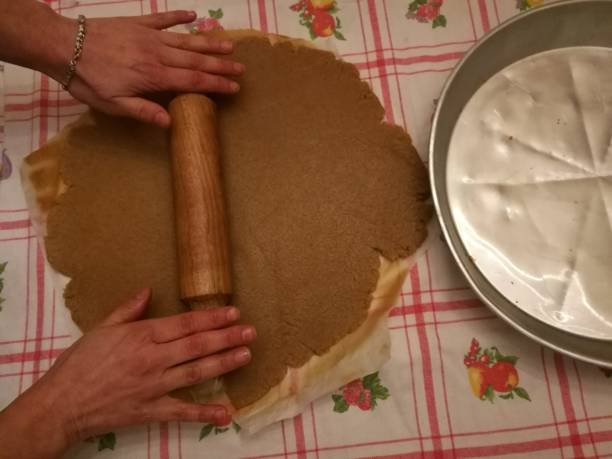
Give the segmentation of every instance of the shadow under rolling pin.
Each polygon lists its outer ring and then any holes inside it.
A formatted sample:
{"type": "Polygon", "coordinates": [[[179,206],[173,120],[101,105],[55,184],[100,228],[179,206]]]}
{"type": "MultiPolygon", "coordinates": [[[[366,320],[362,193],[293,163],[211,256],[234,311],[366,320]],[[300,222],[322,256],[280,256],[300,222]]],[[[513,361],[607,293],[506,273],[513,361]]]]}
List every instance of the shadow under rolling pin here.
{"type": "Polygon", "coordinates": [[[198,94],[182,94],[173,99],[169,107],[172,120],[171,135],[171,156],[178,255],[180,297],[193,309],[198,309],[228,305],[231,300],[231,271],[227,222],[222,184],[217,133],[216,106],[208,97],[198,94]]]}

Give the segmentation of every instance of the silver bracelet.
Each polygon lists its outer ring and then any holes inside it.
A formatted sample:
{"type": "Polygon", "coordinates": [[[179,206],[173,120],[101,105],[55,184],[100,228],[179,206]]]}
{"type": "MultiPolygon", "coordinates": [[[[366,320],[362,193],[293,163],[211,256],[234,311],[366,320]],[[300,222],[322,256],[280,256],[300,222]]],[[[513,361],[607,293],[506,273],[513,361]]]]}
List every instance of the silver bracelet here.
{"type": "Polygon", "coordinates": [[[86,26],[86,19],[84,15],[78,15],[78,30],[76,36],[74,50],[72,59],[70,60],[64,81],[62,84],[62,89],[67,90],[76,72],[76,67],[79,60],[83,51],[84,43],[87,31],[86,26]]]}

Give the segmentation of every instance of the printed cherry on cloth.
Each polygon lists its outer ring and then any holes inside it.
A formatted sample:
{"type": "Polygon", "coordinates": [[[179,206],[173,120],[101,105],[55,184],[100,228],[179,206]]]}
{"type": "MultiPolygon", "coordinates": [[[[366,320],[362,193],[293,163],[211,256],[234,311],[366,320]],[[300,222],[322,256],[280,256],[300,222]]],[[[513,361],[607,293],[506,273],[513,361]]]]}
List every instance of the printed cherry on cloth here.
{"type": "MultiPolygon", "coordinates": [[[[508,455],[524,457],[603,457],[612,455],[612,376],[596,368],[558,355],[513,331],[478,301],[458,272],[444,243],[438,238],[413,268],[405,284],[400,302],[391,311],[389,322],[392,344],[392,359],[380,372],[363,376],[310,405],[300,416],[269,427],[254,437],[245,437],[237,424],[219,428],[209,425],[165,423],[113,431],[78,445],[70,457],[156,458],[237,457],[285,458],[404,457],[488,457],[508,455]]],[[[540,0],[421,0],[398,2],[387,0],[225,0],[221,2],[197,0],[82,0],[74,2],[51,0],[50,6],[68,16],[136,15],[179,8],[197,10],[199,18],[184,31],[249,28],[301,38],[334,52],[357,67],[364,81],[370,84],[385,108],[387,120],[407,129],[421,155],[425,160],[432,114],[445,78],[473,43],[503,20],[544,3],[540,0]]],[[[23,157],[40,146],[86,109],[47,77],[6,63],[0,75],[0,409],[34,383],[79,334],[64,308],[61,293],[55,291],[40,242],[35,238],[21,189],[18,171],[23,157]]]]}

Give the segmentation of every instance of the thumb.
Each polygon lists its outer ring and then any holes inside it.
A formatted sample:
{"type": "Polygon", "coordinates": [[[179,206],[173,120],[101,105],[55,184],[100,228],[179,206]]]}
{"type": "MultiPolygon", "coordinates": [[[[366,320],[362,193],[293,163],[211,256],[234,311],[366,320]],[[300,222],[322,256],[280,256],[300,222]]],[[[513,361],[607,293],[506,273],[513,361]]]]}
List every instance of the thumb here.
{"type": "Polygon", "coordinates": [[[110,326],[117,325],[134,321],[141,317],[145,311],[151,298],[151,288],[145,288],[139,292],[133,297],[119,306],[102,322],[101,326],[110,326]]]}
{"type": "Polygon", "coordinates": [[[118,108],[119,108],[122,115],[147,123],[151,123],[164,128],[170,127],[170,116],[166,110],[160,105],[147,99],[136,97],[122,97],[115,99],[118,108]]]}

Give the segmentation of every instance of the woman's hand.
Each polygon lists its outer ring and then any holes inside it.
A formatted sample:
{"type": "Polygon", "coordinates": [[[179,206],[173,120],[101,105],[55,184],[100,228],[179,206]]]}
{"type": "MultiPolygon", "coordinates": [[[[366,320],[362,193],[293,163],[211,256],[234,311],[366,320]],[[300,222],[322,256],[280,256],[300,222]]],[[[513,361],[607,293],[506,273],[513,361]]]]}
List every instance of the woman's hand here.
{"type": "MultiPolygon", "coordinates": [[[[76,68],[76,74],[69,87],[70,93],[76,98],[99,110],[114,115],[127,116],[164,127],[170,125],[170,116],[162,106],[146,98],[148,94],[167,92],[198,92],[233,93],[238,91],[239,85],[228,77],[240,75],[244,69],[244,65],[212,56],[232,53],[232,43],[198,35],[175,33],[161,30],[180,24],[189,23],[196,19],[195,13],[183,10],[137,17],[87,19],[87,33],[81,58],[76,68]]],[[[75,21],[69,20],[64,27],[71,29],[70,50],[59,59],[55,77],[61,80],[71,56],[77,26],[75,21]]]]}
{"type": "MultiPolygon", "coordinates": [[[[79,100],[101,111],[114,115],[125,116],[167,127],[170,123],[169,114],[162,106],[148,99],[149,95],[168,92],[201,92],[234,93],[240,88],[230,77],[240,75],[244,69],[243,65],[214,56],[232,53],[232,43],[198,35],[174,33],[162,30],[170,27],[196,20],[195,12],[173,11],[145,16],[105,18],[86,18],[87,32],[81,57],[76,68],[76,73],[69,87],[70,93],[79,100]]],[[[58,15],[46,5],[35,0],[0,0],[0,60],[31,68],[47,74],[59,82],[64,82],[69,63],[72,58],[78,26],[76,20],[58,15]]]]}
{"type": "Polygon", "coordinates": [[[148,288],[115,310],[102,324],[86,334],[60,356],[54,365],[41,379],[0,414],[0,429],[4,452],[26,451],[26,457],[49,458],[57,457],[73,442],[123,426],[158,421],[177,420],[226,424],[232,419],[226,407],[218,405],[201,405],[172,398],[167,395],[170,391],[214,378],[248,363],[251,357],[250,351],[245,345],[253,341],[257,334],[252,326],[232,325],[239,317],[238,310],[231,307],[191,312],[166,318],[137,321],[142,315],[151,296],[148,288]],[[33,438],[46,438],[41,450],[37,451],[33,438]]]}

